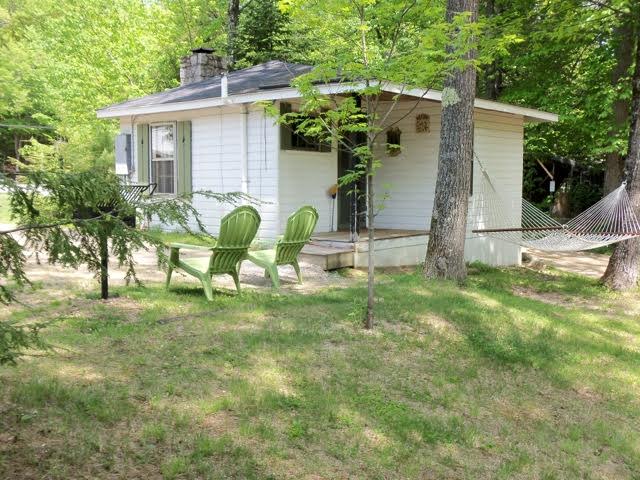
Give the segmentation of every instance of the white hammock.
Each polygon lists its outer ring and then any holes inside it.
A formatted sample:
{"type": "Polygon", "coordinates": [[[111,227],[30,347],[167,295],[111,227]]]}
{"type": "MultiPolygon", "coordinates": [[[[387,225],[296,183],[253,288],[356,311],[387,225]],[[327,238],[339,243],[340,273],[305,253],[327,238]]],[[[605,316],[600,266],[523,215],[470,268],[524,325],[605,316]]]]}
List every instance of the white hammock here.
{"type": "Polygon", "coordinates": [[[521,206],[511,205],[503,200],[480,161],[476,159],[482,173],[481,191],[473,197],[472,206],[478,221],[472,230],[475,234],[487,236],[534,249],[550,251],[574,251],[592,249],[640,236],[640,224],[634,212],[624,184],[573,219],[564,224],[559,223],[526,200],[521,198],[521,206]]]}

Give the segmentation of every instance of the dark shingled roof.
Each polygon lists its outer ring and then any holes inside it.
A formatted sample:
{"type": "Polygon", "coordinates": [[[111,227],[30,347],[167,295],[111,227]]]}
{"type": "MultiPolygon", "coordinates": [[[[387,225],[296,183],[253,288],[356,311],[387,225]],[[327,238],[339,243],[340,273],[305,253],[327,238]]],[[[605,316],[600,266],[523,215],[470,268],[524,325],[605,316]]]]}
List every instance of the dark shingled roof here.
{"type": "MultiPolygon", "coordinates": [[[[244,69],[228,73],[228,95],[234,95],[255,92],[266,89],[289,86],[294,78],[310,71],[313,67],[309,65],[289,63],[275,60],[244,69]]],[[[220,89],[221,75],[212,78],[171,89],[161,92],[104,107],[101,111],[116,109],[153,106],[157,105],[206,99],[220,97],[221,87],[220,89]]]]}

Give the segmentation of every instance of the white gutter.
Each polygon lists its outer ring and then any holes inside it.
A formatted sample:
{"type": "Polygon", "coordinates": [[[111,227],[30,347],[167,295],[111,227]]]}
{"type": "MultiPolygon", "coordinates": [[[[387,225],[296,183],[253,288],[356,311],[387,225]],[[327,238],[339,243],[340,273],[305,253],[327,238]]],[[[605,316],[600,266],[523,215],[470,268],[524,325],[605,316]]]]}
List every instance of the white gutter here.
{"type": "MultiPolygon", "coordinates": [[[[475,108],[480,109],[511,114],[524,116],[527,121],[548,122],[556,122],[560,119],[557,114],[547,112],[539,110],[493,101],[475,98],[474,103],[475,108]]],[[[393,93],[406,95],[432,101],[441,102],[442,96],[441,91],[431,89],[427,91],[423,89],[402,87],[402,85],[382,82],[382,90],[393,93]]]]}
{"type": "Polygon", "coordinates": [[[248,104],[242,104],[241,125],[241,137],[240,150],[241,172],[241,192],[247,194],[249,193],[248,188],[249,183],[248,174],[248,120],[249,108],[248,104]]]}

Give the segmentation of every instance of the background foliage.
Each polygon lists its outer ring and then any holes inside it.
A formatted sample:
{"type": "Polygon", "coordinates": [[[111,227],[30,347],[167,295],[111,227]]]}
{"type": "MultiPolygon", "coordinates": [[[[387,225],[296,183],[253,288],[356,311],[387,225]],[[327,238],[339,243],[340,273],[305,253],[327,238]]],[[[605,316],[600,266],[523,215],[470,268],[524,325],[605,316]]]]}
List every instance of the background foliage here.
{"type": "MultiPolygon", "coordinates": [[[[115,123],[95,119],[95,109],[109,104],[178,85],[178,58],[197,46],[208,45],[221,52],[225,50],[227,0],[160,0],[153,2],[138,0],[0,0],[0,126],[0,160],[18,155],[16,148],[31,143],[29,156],[36,159],[38,150],[55,151],[67,169],[77,169],[88,163],[111,165],[115,123]]],[[[626,150],[625,130],[610,136],[612,102],[630,98],[630,81],[612,85],[611,76],[616,64],[616,48],[620,41],[620,27],[631,7],[631,0],[481,0],[483,37],[479,56],[492,59],[480,72],[479,96],[548,110],[561,114],[560,123],[527,126],[525,152],[533,169],[537,158],[550,167],[559,159],[573,163],[574,167],[566,176],[588,169],[597,188],[607,152],[626,150]]],[[[236,69],[276,58],[295,62],[326,63],[328,51],[338,65],[355,46],[348,34],[352,19],[341,11],[345,2],[323,2],[320,16],[317,2],[294,0],[249,0],[243,2],[238,29],[236,69]]],[[[443,13],[443,0],[434,0],[414,9],[426,13],[413,19],[402,36],[410,42],[421,34],[420,18],[432,25],[434,15],[443,13]]],[[[370,1],[378,13],[374,26],[381,34],[379,46],[386,45],[385,30],[399,12],[393,2],[370,1]]],[[[437,63],[439,52],[424,42],[425,62],[437,63]]],[[[536,197],[536,185],[524,192],[536,197]]]]}
{"type": "MultiPolygon", "coordinates": [[[[542,181],[548,195],[548,182],[534,160],[540,160],[550,169],[555,166],[558,171],[556,181],[558,188],[566,179],[573,211],[581,209],[584,196],[570,187],[578,184],[576,176],[587,183],[596,198],[600,196],[607,154],[613,151],[625,156],[628,139],[628,124],[612,132],[614,101],[621,100],[628,104],[631,96],[630,68],[625,71],[617,84],[611,81],[614,70],[621,60],[618,50],[621,42],[634,43],[633,33],[622,30],[623,24],[629,21],[633,2],[629,0],[514,0],[483,0],[481,4],[491,32],[503,35],[508,31],[518,38],[504,55],[497,55],[492,64],[483,70],[479,84],[479,96],[554,112],[560,114],[560,121],[556,124],[528,125],[525,131],[525,168],[533,169],[534,175],[542,181]]],[[[525,183],[525,196],[544,202],[535,191],[539,186],[525,183]]]]}
{"type": "Polygon", "coordinates": [[[114,122],[98,121],[94,113],[97,108],[130,98],[177,85],[178,58],[193,45],[205,40],[216,43],[205,27],[214,28],[220,13],[217,2],[197,2],[185,1],[145,2],[138,0],[99,0],[88,2],[80,0],[0,0],[0,80],[3,86],[0,96],[0,123],[7,125],[34,125],[39,129],[0,127],[1,157],[15,157],[15,140],[29,140],[36,131],[35,141],[55,145],[66,165],[74,169],[85,167],[86,161],[104,165],[112,165],[114,122]]]}

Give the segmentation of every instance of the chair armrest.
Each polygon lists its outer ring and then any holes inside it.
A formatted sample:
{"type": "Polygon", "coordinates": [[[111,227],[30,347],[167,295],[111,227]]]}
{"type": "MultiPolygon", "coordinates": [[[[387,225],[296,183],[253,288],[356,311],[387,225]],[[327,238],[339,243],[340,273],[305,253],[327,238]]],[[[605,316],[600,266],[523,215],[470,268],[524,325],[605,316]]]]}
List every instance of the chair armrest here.
{"type": "Polygon", "coordinates": [[[182,249],[199,250],[203,250],[207,251],[211,250],[216,247],[214,246],[216,245],[206,246],[194,245],[190,244],[178,243],[169,243],[167,246],[172,249],[182,249]]]}

